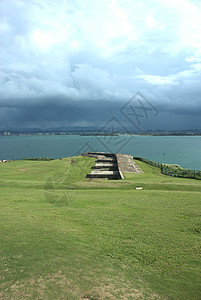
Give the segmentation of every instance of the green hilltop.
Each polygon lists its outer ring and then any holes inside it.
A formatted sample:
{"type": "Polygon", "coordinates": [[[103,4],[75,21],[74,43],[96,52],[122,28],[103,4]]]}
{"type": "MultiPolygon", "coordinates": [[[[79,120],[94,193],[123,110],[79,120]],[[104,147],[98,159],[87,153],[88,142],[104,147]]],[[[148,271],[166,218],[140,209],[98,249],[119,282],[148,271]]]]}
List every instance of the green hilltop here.
{"type": "Polygon", "coordinates": [[[201,181],[191,179],[171,177],[161,174],[160,169],[140,161],[136,161],[144,174],[124,173],[125,180],[89,180],[84,178],[94,164],[95,159],[79,156],[57,160],[42,161],[22,160],[4,163],[0,163],[0,283],[0,299],[145,299],[200,299],[201,284],[200,279],[201,268],[200,263],[201,246],[200,241],[201,181]]]}

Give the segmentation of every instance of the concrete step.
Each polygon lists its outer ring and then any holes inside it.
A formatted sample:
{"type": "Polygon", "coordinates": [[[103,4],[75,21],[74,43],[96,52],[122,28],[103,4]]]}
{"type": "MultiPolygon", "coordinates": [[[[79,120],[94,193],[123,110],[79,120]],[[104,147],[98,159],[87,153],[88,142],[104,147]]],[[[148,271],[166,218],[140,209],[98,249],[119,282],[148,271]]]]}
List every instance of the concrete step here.
{"type": "Polygon", "coordinates": [[[103,170],[108,171],[117,171],[118,170],[116,166],[111,166],[107,167],[109,166],[105,166],[99,167],[94,166],[90,169],[97,170],[105,171],[103,170]]]}
{"type": "Polygon", "coordinates": [[[87,178],[100,178],[115,179],[120,179],[120,175],[118,171],[104,171],[98,170],[94,170],[89,174],[87,174],[87,178]]]}
{"type": "Polygon", "coordinates": [[[102,159],[95,160],[97,161],[95,162],[102,163],[107,163],[111,162],[112,163],[116,162],[116,159],[106,158],[102,159]]]}
{"type": "Polygon", "coordinates": [[[111,162],[107,162],[105,163],[101,162],[97,162],[95,165],[95,167],[110,167],[116,165],[116,166],[118,165],[111,162]]]}

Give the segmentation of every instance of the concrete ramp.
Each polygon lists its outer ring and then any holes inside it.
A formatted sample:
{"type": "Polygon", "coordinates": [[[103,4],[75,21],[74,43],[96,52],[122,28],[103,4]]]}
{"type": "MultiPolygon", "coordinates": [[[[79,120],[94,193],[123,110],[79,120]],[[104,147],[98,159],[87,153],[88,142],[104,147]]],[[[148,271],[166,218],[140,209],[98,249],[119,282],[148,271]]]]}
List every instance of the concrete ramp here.
{"type": "Polygon", "coordinates": [[[119,169],[121,172],[138,173],[143,173],[142,171],[135,162],[132,156],[131,155],[123,154],[118,154],[120,153],[116,154],[117,158],[118,165],[119,169]]]}

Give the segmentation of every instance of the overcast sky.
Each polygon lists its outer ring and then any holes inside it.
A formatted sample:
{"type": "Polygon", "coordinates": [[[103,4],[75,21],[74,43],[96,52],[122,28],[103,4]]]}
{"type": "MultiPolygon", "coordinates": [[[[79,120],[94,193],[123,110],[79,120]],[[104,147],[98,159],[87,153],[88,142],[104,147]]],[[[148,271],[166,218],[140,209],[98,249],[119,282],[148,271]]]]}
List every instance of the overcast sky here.
{"type": "Polygon", "coordinates": [[[67,0],[0,0],[0,128],[22,128],[39,127],[44,128],[66,126],[100,126],[104,124],[114,116],[126,126],[135,129],[178,129],[201,128],[201,1],[197,0],[67,0]],[[120,109],[126,104],[133,106],[133,114],[120,109]],[[132,102],[127,103],[136,93],[140,93],[140,98],[134,97],[132,102]],[[148,107],[147,113],[141,110],[141,105],[148,107]],[[138,120],[134,113],[139,114],[138,120]]]}

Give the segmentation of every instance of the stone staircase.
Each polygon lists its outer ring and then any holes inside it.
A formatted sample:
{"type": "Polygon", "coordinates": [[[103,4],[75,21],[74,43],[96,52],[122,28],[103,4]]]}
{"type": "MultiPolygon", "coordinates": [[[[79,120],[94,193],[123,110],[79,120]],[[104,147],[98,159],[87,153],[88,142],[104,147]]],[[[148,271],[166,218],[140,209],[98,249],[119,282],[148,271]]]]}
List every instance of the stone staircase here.
{"type": "Polygon", "coordinates": [[[92,169],[91,173],[86,175],[87,178],[94,179],[108,179],[113,180],[124,179],[123,172],[138,173],[143,173],[142,171],[137,165],[134,161],[132,156],[131,155],[110,153],[96,152],[87,152],[82,154],[82,155],[90,157],[95,157],[96,159],[95,166],[92,167],[92,169]]]}
{"type": "Polygon", "coordinates": [[[84,153],[83,155],[91,157],[96,157],[97,159],[95,163],[95,166],[92,167],[92,172],[85,177],[90,178],[96,179],[94,178],[111,179],[109,180],[116,179],[121,179],[124,177],[123,176],[120,172],[118,166],[116,155],[112,153],[92,152],[86,152],[88,153],[84,153]]]}

